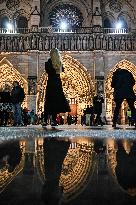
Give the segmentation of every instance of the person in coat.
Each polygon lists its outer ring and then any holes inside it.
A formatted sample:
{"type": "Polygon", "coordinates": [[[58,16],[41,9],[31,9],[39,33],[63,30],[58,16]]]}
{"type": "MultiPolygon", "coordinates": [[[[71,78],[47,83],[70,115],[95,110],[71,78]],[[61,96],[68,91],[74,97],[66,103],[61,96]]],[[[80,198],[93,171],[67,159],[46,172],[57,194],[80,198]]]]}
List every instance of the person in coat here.
{"type": "Polygon", "coordinates": [[[62,113],[70,112],[70,107],[68,102],[65,96],[63,91],[62,84],[60,77],[60,73],[64,71],[64,69],[61,61],[61,57],[57,48],[55,48],[50,51],[50,57],[46,63],[45,61],[45,69],[48,76],[46,91],[45,99],[44,112],[44,121],[43,125],[46,126],[47,124],[48,117],[50,114],[51,118],[51,125],[54,126],[56,125],[56,120],[57,114],[62,113]]]}
{"type": "Polygon", "coordinates": [[[23,125],[22,118],[22,110],[21,105],[25,97],[24,89],[20,86],[18,81],[14,81],[13,84],[13,88],[11,92],[11,99],[13,106],[13,114],[14,124],[12,125],[17,126],[21,126],[23,125]]]}
{"type": "Polygon", "coordinates": [[[12,110],[12,106],[10,94],[10,88],[8,84],[5,84],[5,87],[0,90],[0,126],[6,126],[8,125],[8,121],[10,117],[10,113],[12,110]]]}
{"type": "MultiPolygon", "coordinates": [[[[135,103],[136,97],[133,88],[133,87],[135,84],[135,80],[133,76],[128,70],[124,69],[118,68],[113,74],[111,85],[112,88],[114,88],[114,92],[113,94],[116,105],[114,112],[113,119],[113,127],[116,127],[116,124],[118,119],[119,111],[121,107],[121,105],[124,99],[126,99],[127,102],[130,109],[131,109],[133,120],[134,118],[136,122],[136,111],[136,110],[134,106],[134,101],[135,103]]],[[[136,123],[135,122],[135,127],[136,125],[136,123]]]]}
{"type": "Polygon", "coordinates": [[[93,99],[94,113],[96,114],[96,118],[94,123],[95,125],[99,125],[103,126],[103,123],[101,118],[102,110],[102,105],[104,102],[103,96],[100,94],[96,94],[98,95],[95,95],[93,99]]]}

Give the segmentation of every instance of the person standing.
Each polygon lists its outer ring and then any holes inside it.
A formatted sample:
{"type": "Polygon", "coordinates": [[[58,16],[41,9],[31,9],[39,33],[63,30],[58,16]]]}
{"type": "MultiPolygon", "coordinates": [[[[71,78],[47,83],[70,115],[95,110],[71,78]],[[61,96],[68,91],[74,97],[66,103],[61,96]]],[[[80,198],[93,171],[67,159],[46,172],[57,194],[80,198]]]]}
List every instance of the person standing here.
{"type": "Polygon", "coordinates": [[[48,76],[46,91],[45,99],[44,112],[44,121],[43,126],[46,126],[47,124],[48,116],[51,116],[51,125],[54,126],[56,125],[56,120],[57,114],[62,113],[69,112],[71,111],[70,108],[69,104],[65,96],[63,91],[62,84],[60,77],[60,73],[64,71],[64,69],[62,63],[60,54],[58,49],[57,48],[53,48],[50,52],[50,57],[46,63],[45,61],[45,69],[48,76]]]}
{"type": "Polygon", "coordinates": [[[32,109],[29,114],[30,118],[30,124],[33,125],[34,123],[34,118],[35,114],[34,109],[32,109]]]}
{"type": "Polygon", "coordinates": [[[92,126],[93,124],[93,117],[94,113],[93,106],[91,106],[87,105],[87,107],[84,112],[85,112],[85,125],[88,126],[92,126]]]}
{"type": "Polygon", "coordinates": [[[72,123],[72,116],[69,114],[68,113],[67,120],[68,125],[71,125],[72,123]]]}
{"type": "Polygon", "coordinates": [[[124,69],[118,68],[113,74],[111,85],[112,88],[114,88],[114,92],[113,94],[116,105],[113,116],[113,127],[116,127],[116,124],[118,119],[119,111],[121,107],[121,105],[124,99],[126,99],[127,102],[130,109],[132,113],[132,118],[134,119],[135,123],[135,128],[136,126],[136,110],[134,106],[134,101],[135,103],[136,97],[133,88],[133,87],[135,84],[135,80],[133,76],[128,70],[124,69]]]}
{"type": "Polygon", "coordinates": [[[95,125],[99,125],[103,126],[103,123],[101,118],[102,110],[102,105],[104,102],[103,96],[99,94],[100,95],[96,94],[98,95],[95,95],[93,99],[94,113],[96,114],[96,118],[94,123],[95,125]]]}
{"type": "Polygon", "coordinates": [[[129,126],[133,124],[132,122],[131,111],[129,107],[126,113],[128,121],[129,126]]]}
{"type": "Polygon", "coordinates": [[[22,110],[21,105],[25,97],[24,89],[20,86],[18,81],[14,81],[13,84],[13,88],[11,92],[11,99],[13,106],[13,116],[14,122],[13,126],[21,126],[22,124],[22,110]]]}
{"type": "Polygon", "coordinates": [[[29,112],[28,108],[24,107],[23,111],[22,109],[23,118],[23,122],[24,126],[27,126],[28,124],[28,110],[29,112]]]}
{"type": "Polygon", "coordinates": [[[6,126],[8,125],[8,121],[10,117],[10,112],[12,111],[12,107],[10,95],[10,88],[8,84],[5,84],[5,86],[0,92],[0,126],[6,126]]]}

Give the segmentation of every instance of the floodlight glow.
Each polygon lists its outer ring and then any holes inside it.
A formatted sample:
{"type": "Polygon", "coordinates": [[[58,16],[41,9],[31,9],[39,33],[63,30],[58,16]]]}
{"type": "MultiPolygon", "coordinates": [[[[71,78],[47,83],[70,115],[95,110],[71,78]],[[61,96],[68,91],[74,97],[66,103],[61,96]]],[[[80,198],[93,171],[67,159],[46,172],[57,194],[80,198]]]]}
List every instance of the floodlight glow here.
{"type": "Polygon", "coordinates": [[[62,21],[60,25],[60,29],[67,29],[67,23],[64,21],[62,21]]]}
{"type": "Polygon", "coordinates": [[[116,25],[116,29],[121,29],[122,27],[122,23],[120,22],[119,21],[116,25]]]}
{"type": "Polygon", "coordinates": [[[7,29],[11,30],[12,28],[13,30],[13,25],[11,23],[7,23],[6,25],[7,29]]]}

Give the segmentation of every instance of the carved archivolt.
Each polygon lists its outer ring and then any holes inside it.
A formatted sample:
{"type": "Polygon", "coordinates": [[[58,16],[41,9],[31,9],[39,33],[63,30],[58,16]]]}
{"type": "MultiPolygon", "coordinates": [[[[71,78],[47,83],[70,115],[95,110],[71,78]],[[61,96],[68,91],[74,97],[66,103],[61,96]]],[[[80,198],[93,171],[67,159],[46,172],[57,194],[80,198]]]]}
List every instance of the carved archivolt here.
{"type": "MultiPolygon", "coordinates": [[[[60,184],[63,186],[64,190],[63,201],[67,202],[75,198],[83,192],[83,191],[88,185],[92,177],[94,172],[95,164],[94,160],[96,156],[94,150],[94,142],[90,139],[85,139],[80,138],[75,142],[70,142],[70,146],[66,156],[63,163],[61,173],[60,180],[60,184]]],[[[37,148],[37,154],[36,158],[37,162],[37,169],[39,173],[39,176],[43,184],[46,177],[45,174],[44,164],[46,161],[44,162],[44,156],[43,141],[44,140],[39,138],[37,141],[36,146],[37,144],[36,150],[37,148]]]]}
{"type": "Polygon", "coordinates": [[[27,17],[26,18],[28,21],[30,17],[30,11],[26,11],[23,9],[19,9],[21,10],[18,10],[14,13],[13,18],[16,19],[17,19],[21,16],[27,17]]]}
{"type": "Polygon", "coordinates": [[[27,82],[21,75],[13,66],[6,58],[5,56],[0,62],[0,90],[3,90],[5,88],[5,84],[6,85],[11,89],[13,85],[13,81],[18,81],[20,85],[24,88],[25,93],[27,94],[28,86],[27,87],[27,82]]]}
{"type": "Polygon", "coordinates": [[[3,16],[7,16],[10,20],[12,18],[12,14],[6,9],[2,9],[1,11],[0,9],[0,18],[5,17],[3,16]]]}
{"type": "MultiPolygon", "coordinates": [[[[77,102],[77,111],[78,115],[81,115],[84,107],[88,104],[91,104],[94,92],[94,85],[90,75],[87,71],[85,67],[78,61],[72,57],[66,54],[63,57],[63,62],[65,70],[61,75],[61,78],[64,92],[68,100],[72,98],[75,98],[77,102]]],[[[44,99],[46,91],[47,77],[46,73],[43,73],[38,83],[37,103],[37,111],[40,112],[44,110],[44,99]]]]}
{"type": "MultiPolygon", "coordinates": [[[[113,102],[113,88],[111,86],[112,76],[114,71],[118,69],[118,67],[119,67],[123,69],[125,69],[132,73],[135,79],[136,79],[136,66],[132,63],[130,61],[123,59],[125,60],[123,60],[116,64],[113,68],[109,73],[107,76],[107,78],[105,82],[105,91],[106,107],[106,114],[107,118],[111,118],[111,117],[113,114],[112,108],[113,102]]],[[[133,88],[136,94],[136,83],[134,87],[135,88],[133,88]]]]}
{"type": "Polygon", "coordinates": [[[21,159],[19,163],[12,172],[9,172],[8,167],[7,165],[6,165],[0,169],[0,192],[4,191],[4,190],[7,186],[8,185],[9,185],[16,176],[23,170],[25,161],[25,141],[20,141],[19,144],[22,155],[21,159]]]}
{"type": "Polygon", "coordinates": [[[0,16],[6,16],[10,19],[12,19],[12,20],[17,18],[19,16],[23,16],[27,18],[28,19],[29,19],[32,11],[32,1],[28,0],[30,1],[26,0],[21,0],[20,2],[18,1],[7,1],[5,5],[3,5],[3,9],[0,10],[0,16]]]}

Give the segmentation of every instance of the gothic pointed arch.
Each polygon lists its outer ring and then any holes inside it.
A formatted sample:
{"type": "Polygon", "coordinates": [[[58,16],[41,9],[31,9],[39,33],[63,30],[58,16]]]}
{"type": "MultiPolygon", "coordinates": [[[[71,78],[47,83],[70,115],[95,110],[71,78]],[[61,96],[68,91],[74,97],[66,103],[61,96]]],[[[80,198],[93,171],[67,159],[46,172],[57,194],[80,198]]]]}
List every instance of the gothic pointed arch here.
{"type": "MultiPolygon", "coordinates": [[[[73,98],[76,99],[77,105],[77,114],[80,115],[81,115],[85,106],[87,106],[87,104],[91,104],[94,93],[94,84],[88,71],[87,70],[80,62],[69,55],[68,54],[64,54],[63,58],[63,62],[65,70],[62,74],[61,72],[61,78],[64,92],[68,100],[73,98]]],[[[44,72],[41,77],[38,83],[37,103],[37,112],[39,112],[43,111],[44,107],[44,99],[46,91],[47,77],[46,73],[44,72]]]]}
{"type": "Polygon", "coordinates": [[[24,9],[21,9],[15,12],[13,17],[15,17],[13,18],[17,20],[21,17],[23,17],[28,21],[30,17],[30,15],[29,11],[25,11],[24,9]]]}
{"type": "MultiPolygon", "coordinates": [[[[111,87],[111,83],[113,74],[118,68],[118,67],[122,69],[125,69],[132,73],[135,79],[136,79],[136,65],[135,65],[131,62],[125,59],[121,61],[114,66],[110,71],[107,76],[105,83],[105,91],[106,107],[106,115],[107,119],[110,119],[111,121],[111,117],[113,114],[113,110],[112,106],[113,102],[113,88],[111,87]]],[[[135,86],[133,88],[136,94],[136,83],[135,86]]]]}
{"type": "MultiPolygon", "coordinates": [[[[18,163],[18,165],[17,163],[14,169],[13,168],[12,166],[12,170],[13,169],[12,171],[10,170],[9,172],[10,166],[10,164],[7,168],[7,166],[2,167],[1,170],[0,175],[2,180],[0,182],[0,192],[2,192],[6,189],[7,185],[9,185],[19,173],[23,170],[25,162],[25,141],[21,140],[20,139],[19,143],[16,141],[13,142],[16,144],[18,143],[19,144],[19,148],[21,153],[21,157],[18,163]],[[6,175],[5,173],[6,171],[6,175]]],[[[16,155],[19,152],[15,152],[16,155]]],[[[14,150],[13,148],[15,147],[14,145],[12,149],[14,150]]],[[[11,156],[13,157],[14,155],[12,154],[11,156]]],[[[6,144],[5,142],[5,146],[6,148],[6,144]]],[[[11,151],[11,146],[10,149],[11,151]]],[[[17,156],[18,158],[18,155],[17,156]]]]}
{"type": "MultiPolygon", "coordinates": [[[[74,199],[76,199],[87,187],[91,180],[93,176],[96,165],[95,161],[94,160],[96,156],[96,154],[94,151],[94,143],[93,139],[81,138],[80,138],[73,142],[71,140],[70,145],[67,154],[63,162],[62,168],[61,170],[60,183],[63,187],[63,201],[67,203],[74,199]]],[[[45,167],[44,162],[46,165],[46,161],[44,161],[44,155],[43,138],[38,138],[36,144],[36,149],[38,150],[38,154],[36,158],[37,162],[37,170],[39,173],[38,175],[43,184],[44,182],[46,177],[45,172],[45,167]]]]}
{"type": "Polygon", "coordinates": [[[105,28],[109,28],[107,27],[106,26],[107,23],[110,24],[110,28],[114,27],[115,22],[115,18],[112,12],[108,11],[106,12],[104,12],[103,15],[103,25],[105,28]],[[109,22],[106,22],[107,21],[109,22]]]}
{"type": "Polygon", "coordinates": [[[14,81],[18,81],[20,85],[24,88],[25,93],[27,94],[28,86],[27,87],[27,82],[16,69],[9,61],[5,56],[0,62],[0,89],[4,88],[5,84],[6,84],[11,88],[12,88],[13,82],[14,81]]]}
{"type": "MultiPolygon", "coordinates": [[[[17,28],[28,28],[28,22],[27,18],[23,16],[19,16],[16,21],[17,28]]],[[[21,32],[21,31],[20,30],[20,32],[21,32]]]]}
{"type": "Polygon", "coordinates": [[[6,9],[2,9],[1,11],[0,9],[0,18],[4,16],[7,16],[10,20],[12,18],[12,14],[6,9]]]}
{"type": "Polygon", "coordinates": [[[131,23],[131,18],[128,12],[122,12],[118,15],[117,20],[121,22],[123,28],[128,28],[128,24],[130,27],[131,23]]]}
{"type": "Polygon", "coordinates": [[[6,24],[9,23],[9,19],[6,15],[4,16],[0,16],[0,28],[6,28],[6,24]]]}

